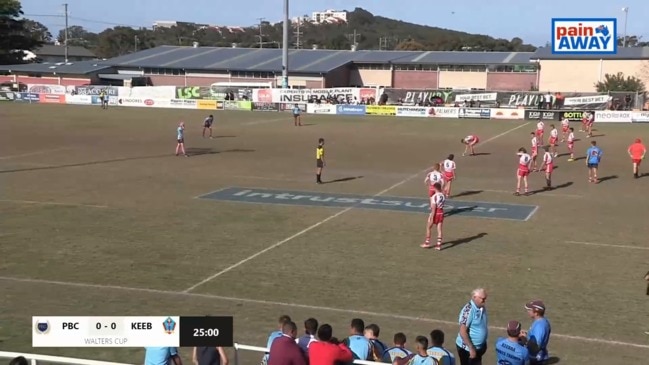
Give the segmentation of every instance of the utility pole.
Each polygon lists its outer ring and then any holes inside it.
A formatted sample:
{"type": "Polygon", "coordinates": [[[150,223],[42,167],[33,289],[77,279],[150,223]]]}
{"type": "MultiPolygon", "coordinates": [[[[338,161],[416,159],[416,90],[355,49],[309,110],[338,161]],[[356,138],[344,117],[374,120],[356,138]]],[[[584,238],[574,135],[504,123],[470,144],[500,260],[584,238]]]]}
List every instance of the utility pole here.
{"type": "Polygon", "coordinates": [[[63,4],[64,8],[65,21],[64,38],[64,53],[65,63],[68,63],[69,54],[68,37],[68,29],[69,25],[68,20],[69,16],[68,11],[68,5],[69,4],[65,3],[63,4]]]}
{"type": "Polygon", "coordinates": [[[137,52],[138,51],[138,47],[139,39],[137,35],[135,35],[134,38],[134,52],[137,52]]]}
{"type": "Polygon", "coordinates": [[[302,20],[301,18],[297,18],[296,32],[295,30],[294,35],[296,37],[296,41],[294,45],[296,49],[302,49],[301,36],[303,33],[301,31],[301,24],[302,20]]]}
{"type": "Polygon", "coordinates": [[[358,34],[355,28],[353,34],[349,34],[347,35],[348,41],[349,39],[352,44],[352,49],[355,50],[357,46],[357,38],[361,36],[361,35],[359,32],[358,34]]]}
{"type": "Polygon", "coordinates": [[[263,48],[263,28],[262,30],[263,21],[266,19],[264,18],[257,18],[258,21],[259,19],[259,36],[258,34],[259,40],[259,48],[263,48]]]}
{"type": "Polygon", "coordinates": [[[289,88],[289,44],[288,46],[289,38],[289,29],[290,25],[289,16],[289,0],[283,0],[283,25],[282,58],[282,88],[289,88]]]}
{"type": "Polygon", "coordinates": [[[388,38],[386,37],[380,37],[379,40],[379,50],[383,50],[388,48],[388,38]]]}

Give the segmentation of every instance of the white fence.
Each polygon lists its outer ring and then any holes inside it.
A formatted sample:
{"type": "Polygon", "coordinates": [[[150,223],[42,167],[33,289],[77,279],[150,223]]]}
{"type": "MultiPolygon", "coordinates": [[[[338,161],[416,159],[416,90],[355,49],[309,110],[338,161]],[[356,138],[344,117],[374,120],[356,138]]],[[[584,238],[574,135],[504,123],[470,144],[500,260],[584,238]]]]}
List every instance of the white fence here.
{"type": "MultiPolygon", "coordinates": [[[[133,365],[129,364],[110,362],[100,361],[83,359],[63,357],[45,355],[10,352],[4,352],[0,351],[0,359],[10,359],[21,356],[25,357],[32,365],[36,365],[40,362],[43,362],[55,364],[80,365],[133,365]]],[[[239,365],[239,351],[249,351],[263,353],[268,352],[267,348],[234,343],[234,365],[239,365]]],[[[383,363],[359,360],[355,360],[353,363],[357,365],[386,365],[383,363]]],[[[255,361],[255,365],[259,363],[255,361]]]]}

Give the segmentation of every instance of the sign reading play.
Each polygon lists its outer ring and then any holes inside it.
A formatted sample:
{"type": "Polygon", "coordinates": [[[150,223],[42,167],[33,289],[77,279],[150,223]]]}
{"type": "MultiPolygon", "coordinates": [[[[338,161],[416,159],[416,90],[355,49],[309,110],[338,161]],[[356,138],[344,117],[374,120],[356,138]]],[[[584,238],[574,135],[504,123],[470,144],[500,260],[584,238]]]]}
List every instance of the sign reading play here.
{"type": "Polygon", "coordinates": [[[552,54],[593,54],[597,55],[617,53],[617,19],[613,18],[554,18],[552,21],[552,54]]]}
{"type": "MultiPolygon", "coordinates": [[[[373,209],[415,213],[430,213],[429,201],[425,199],[404,197],[369,196],[342,194],[261,189],[230,187],[198,197],[204,199],[245,203],[324,207],[373,209]]],[[[513,204],[493,203],[449,200],[445,206],[446,215],[453,215],[497,219],[524,221],[529,220],[536,210],[538,206],[513,204]]]]}

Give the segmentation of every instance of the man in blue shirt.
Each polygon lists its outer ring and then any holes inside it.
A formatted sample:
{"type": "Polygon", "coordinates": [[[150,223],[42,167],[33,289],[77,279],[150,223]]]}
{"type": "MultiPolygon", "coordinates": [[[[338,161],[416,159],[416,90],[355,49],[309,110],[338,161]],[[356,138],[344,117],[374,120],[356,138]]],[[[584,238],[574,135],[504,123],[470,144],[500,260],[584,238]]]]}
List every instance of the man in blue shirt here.
{"type": "Polygon", "coordinates": [[[295,104],[293,108],[292,107],[292,112],[294,119],[294,125],[297,126],[302,126],[301,119],[301,110],[298,104],[295,104]]]}
{"type": "Polygon", "coordinates": [[[456,345],[461,365],[481,365],[483,356],[487,349],[488,327],[488,317],[486,307],[487,294],[485,289],[479,288],[472,291],[472,298],[461,310],[459,316],[459,332],[456,339],[456,345]]]}
{"type": "Polygon", "coordinates": [[[372,360],[372,346],[369,340],[365,337],[363,333],[365,326],[363,320],[356,318],[351,321],[350,332],[350,336],[344,340],[345,345],[349,347],[353,354],[355,360],[372,360]]]}
{"type": "Polygon", "coordinates": [[[145,356],[144,365],[182,365],[182,362],[176,347],[145,347],[145,356]]]}
{"type": "Polygon", "coordinates": [[[445,336],[444,332],[442,330],[436,329],[430,333],[431,339],[431,347],[427,351],[428,355],[434,357],[439,363],[439,365],[455,365],[455,358],[453,354],[449,351],[443,347],[445,336]]]}
{"type": "Polygon", "coordinates": [[[405,346],[407,339],[404,333],[399,332],[394,335],[393,342],[394,346],[388,349],[384,352],[382,362],[393,363],[396,359],[405,357],[410,356],[411,352],[405,348],[405,346]]]}
{"type": "Polygon", "coordinates": [[[416,345],[416,353],[410,355],[404,358],[396,359],[393,363],[393,365],[439,365],[436,359],[432,357],[427,354],[428,344],[428,339],[424,336],[417,336],[415,341],[416,345]]]}
{"type": "MultiPolygon", "coordinates": [[[[282,336],[282,329],[285,323],[288,323],[292,321],[288,315],[283,315],[279,317],[278,323],[279,325],[279,330],[271,332],[268,338],[266,347],[267,351],[269,351],[274,340],[282,336]]],[[[267,352],[262,359],[261,364],[267,364],[269,356],[269,352],[267,352]]]]}
{"type": "Polygon", "coordinates": [[[530,365],[529,356],[529,352],[527,348],[521,344],[519,338],[521,334],[521,323],[517,321],[509,321],[506,329],[507,331],[507,338],[501,337],[496,341],[495,349],[497,361],[497,364],[502,365],[530,365]]]}
{"type": "Polygon", "coordinates": [[[318,328],[318,321],[314,318],[310,318],[305,320],[304,324],[305,330],[305,334],[298,338],[296,341],[298,345],[302,350],[308,358],[308,350],[309,346],[312,342],[316,341],[316,336],[318,328]]]}
{"type": "Polygon", "coordinates": [[[597,145],[596,141],[591,141],[591,147],[587,150],[586,154],[587,166],[589,170],[589,182],[598,183],[599,181],[597,176],[598,172],[598,167],[601,160],[602,151],[597,145]]]}
{"type": "Polygon", "coordinates": [[[523,332],[523,341],[525,342],[530,354],[530,363],[533,365],[538,364],[542,364],[549,359],[547,346],[549,342],[551,333],[551,326],[549,321],[544,316],[546,308],[544,303],[538,299],[527,303],[525,306],[529,316],[534,320],[528,332],[523,332]]]}
{"type": "Polygon", "coordinates": [[[383,342],[379,340],[380,328],[377,324],[371,324],[365,327],[364,336],[370,341],[372,348],[372,353],[371,357],[373,362],[374,361],[378,362],[382,361],[383,355],[388,348],[383,342]]]}

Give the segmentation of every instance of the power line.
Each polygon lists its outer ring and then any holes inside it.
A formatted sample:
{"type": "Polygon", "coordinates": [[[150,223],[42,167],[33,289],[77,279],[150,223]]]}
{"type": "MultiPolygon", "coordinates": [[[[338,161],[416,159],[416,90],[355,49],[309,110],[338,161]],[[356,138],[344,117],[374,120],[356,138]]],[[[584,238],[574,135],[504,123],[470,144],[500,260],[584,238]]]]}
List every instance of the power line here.
{"type": "MultiPolygon", "coordinates": [[[[79,17],[69,16],[69,19],[87,23],[99,24],[115,26],[126,26],[134,28],[142,28],[142,25],[136,25],[103,21],[99,20],[91,19],[79,17]]],[[[24,14],[24,17],[33,18],[65,18],[65,15],[55,14],[24,14]]]]}

